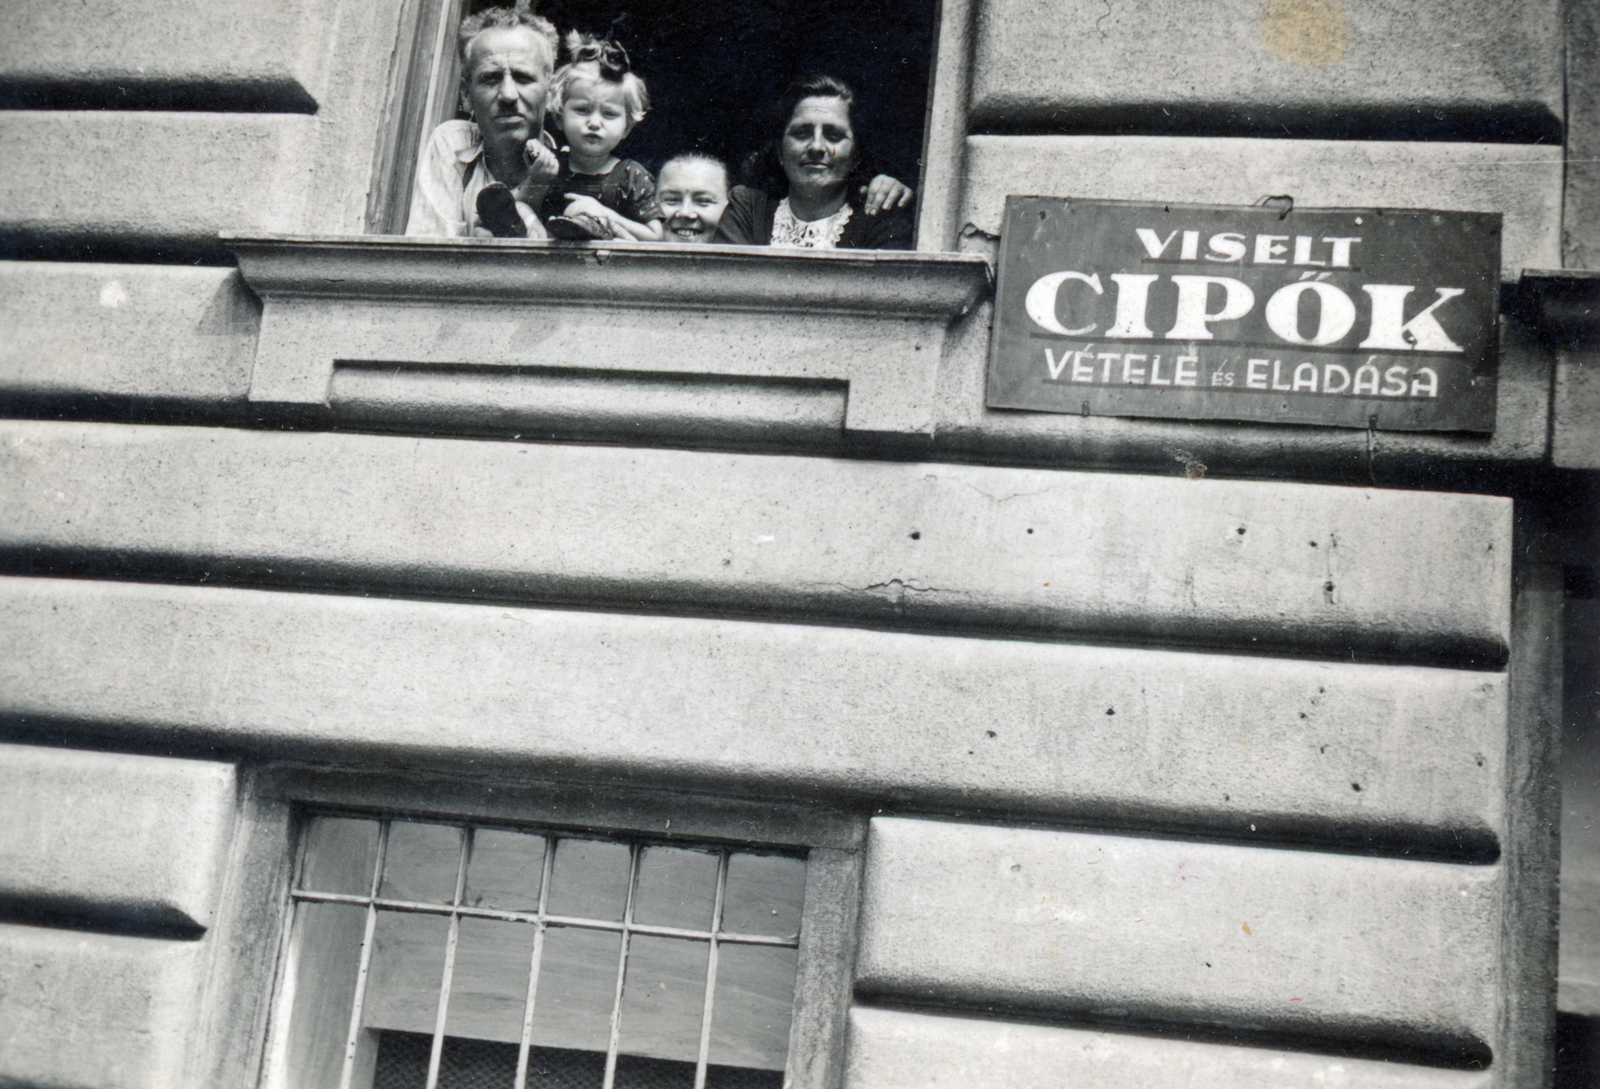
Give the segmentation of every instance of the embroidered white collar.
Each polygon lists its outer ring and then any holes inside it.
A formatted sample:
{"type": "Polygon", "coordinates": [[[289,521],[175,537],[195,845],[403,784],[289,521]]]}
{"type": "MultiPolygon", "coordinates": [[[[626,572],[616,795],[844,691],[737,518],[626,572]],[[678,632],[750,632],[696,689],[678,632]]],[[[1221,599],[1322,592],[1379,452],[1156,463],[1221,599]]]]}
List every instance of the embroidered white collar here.
{"type": "Polygon", "coordinates": [[[779,204],[774,214],[771,245],[778,246],[820,249],[835,249],[852,214],[851,205],[847,202],[834,214],[824,219],[813,221],[800,221],[793,214],[788,199],[784,198],[779,204]]]}

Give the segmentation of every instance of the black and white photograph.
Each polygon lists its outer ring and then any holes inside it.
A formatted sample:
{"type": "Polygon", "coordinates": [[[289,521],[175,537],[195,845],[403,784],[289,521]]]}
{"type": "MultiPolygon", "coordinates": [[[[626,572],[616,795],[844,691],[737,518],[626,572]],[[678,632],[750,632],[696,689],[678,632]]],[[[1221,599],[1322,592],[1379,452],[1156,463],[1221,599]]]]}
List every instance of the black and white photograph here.
{"type": "Polygon", "coordinates": [[[1600,0],[275,0],[211,8],[178,0],[9,0],[0,17],[0,1087],[70,1089],[1600,1089],[1600,0]]]}

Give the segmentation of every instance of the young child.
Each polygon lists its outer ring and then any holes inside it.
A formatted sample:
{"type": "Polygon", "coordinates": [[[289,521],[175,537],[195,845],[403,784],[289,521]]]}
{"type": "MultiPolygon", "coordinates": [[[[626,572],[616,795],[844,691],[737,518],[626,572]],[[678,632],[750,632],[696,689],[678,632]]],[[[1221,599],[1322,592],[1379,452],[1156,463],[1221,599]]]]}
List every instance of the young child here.
{"type": "Polygon", "coordinates": [[[665,218],[667,241],[690,243],[710,243],[715,236],[723,213],[728,206],[730,198],[728,168],[722,161],[699,152],[691,151],[678,154],[662,165],[657,182],[657,198],[665,218]]]}
{"type": "Polygon", "coordinates": [[[561,171],[551,184],[539,213],[552,237],[574,239],[586,238],[661,241],[665,236],[662,212],[656,198],[655,182],[647,170],[634,160],[619,159],[612,153],[649,109],[649,97],[643,80],[631,71],[626,52],[617,44],[572,32],[565,40],[571,60],[554,77],[549,108],[568,144],[561,158],[561,171]]]}

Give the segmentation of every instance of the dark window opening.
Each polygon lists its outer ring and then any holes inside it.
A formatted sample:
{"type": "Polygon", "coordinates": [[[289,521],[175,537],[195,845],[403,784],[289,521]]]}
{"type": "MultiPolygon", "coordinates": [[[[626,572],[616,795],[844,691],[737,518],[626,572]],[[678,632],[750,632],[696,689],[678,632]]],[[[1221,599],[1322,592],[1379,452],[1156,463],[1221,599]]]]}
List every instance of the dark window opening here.
{"type": "MultiPolygon", "coordinates": [[[[647,82],[653,109],[621,143],[615,154],[639,162],[656,175],[667,158],[694,150],[726,161],[734,184],[741,183],[740,166],[774,137],[773,106],[792,79],[803,74],[827,74],[845,80],[857,93],[851,121],[865,153],[860,165],[870,174],[886,174],[920,190],[924,136],[936,27],[935,0],[819,0],[745,4],[667,0],[549,0],[534,7],[564,35],[572,30],[614,38],[627,49],[633,70],[647,82]]],[[[462,17],[503,4],[505,0],[417,0],[418,22],[402,45],[403,64],[394,93],[395,130],[384,139],[369,206],[370,229],[378,233],[404,233],[418,153],[437,124],[452,117],[470,119],[458,109],[460,76],[455,29],[462,17]]],[[[546,119],[546,130],[558,137],[554,121],[546,119]]]]}
{"type": "MultiPolygon", "coordinates": [[[[793,77],[814,72],[833,75],[852,85],[858,96],[851,120],[875,158],[875,168],[917,186],[933,46],[935,8],[932,0],[815,0],[752,4],[690,2],[686,0],[552,0],[538,9],[564,33],[572,28],[602,37],[609,33],[628,50],[635,70],[645,79],[655,104],[652,112],[629,136],[618,151],[656,172],[664,160],[681,151],[698,150],[737,165],[765,142],[769,109],[793,77]]],[[[472,0],[469,12],[494,5],[488,0],[472,0]]]]}

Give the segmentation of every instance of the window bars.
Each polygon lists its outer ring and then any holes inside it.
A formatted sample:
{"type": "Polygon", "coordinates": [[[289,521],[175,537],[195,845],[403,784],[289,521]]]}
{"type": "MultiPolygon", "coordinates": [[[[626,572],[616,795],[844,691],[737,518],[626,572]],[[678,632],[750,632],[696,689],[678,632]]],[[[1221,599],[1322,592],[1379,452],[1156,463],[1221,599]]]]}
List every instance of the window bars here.
{"type": "Polygon", "coordinates": [[[693,1089],[707,1089],[708,1071],[781,1071],[786,1054],[805,867],[803,859],[704,845],[660,844],[478,825],[316,815],[308,822],[290,896],[294,914],[285,985],[293,1041],[282,1058],[289,1083],[360,1089],[370,1085],[382,1032],[432,1032],[425,1087],[439,1089],[447,1039],[516,1042],[515,1089],[528,1089],[532,1056],[573,1048],[605,1054],[600,1089],[618,1089],[619,1060],[693,1062],[693,1089]],[[520,993],[513,992],[513,972],[522,974],[520,993]],[[350,947],[359,933],[359,950],[352,965],[350,947]]]}

